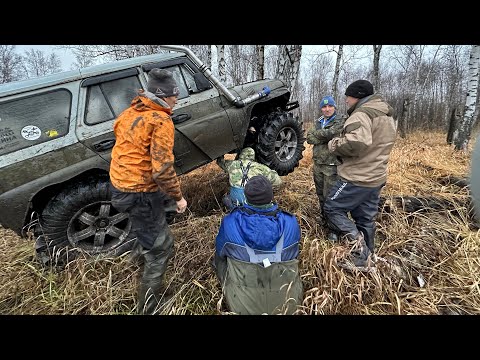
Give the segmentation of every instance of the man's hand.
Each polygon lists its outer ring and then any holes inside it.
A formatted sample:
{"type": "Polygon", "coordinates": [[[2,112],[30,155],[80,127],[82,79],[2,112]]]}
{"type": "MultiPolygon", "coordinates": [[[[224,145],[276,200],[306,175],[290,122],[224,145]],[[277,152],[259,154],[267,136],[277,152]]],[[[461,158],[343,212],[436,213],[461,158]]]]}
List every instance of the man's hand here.
{"type": "Polygon", "coordinates": [[[316,145],[320,143],[320,140],[314,135],[315,129],[313,128],[311,128],[307,133],[306,139],[308,144],[311,144],[316,145]]]}
{"type": "Polygon", "coordinates": [[[177,206],[176,211],[178,212],[176,213],[181,213],[185,212],[185,211],[187,207],[187,202],[182,196],[182,199],[176,202],[177,206]]]}

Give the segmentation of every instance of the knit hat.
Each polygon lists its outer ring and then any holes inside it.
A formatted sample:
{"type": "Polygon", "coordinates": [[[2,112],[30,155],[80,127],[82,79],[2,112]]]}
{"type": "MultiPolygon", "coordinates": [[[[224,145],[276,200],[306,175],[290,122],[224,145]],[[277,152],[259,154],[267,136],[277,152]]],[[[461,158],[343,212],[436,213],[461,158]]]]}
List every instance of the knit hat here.
{"type": "Polygon", "coordinates": [[[256,175],[249,179],[245,186],[244,191],[247,202],[252,205],[266,205],[272,202],[273,198],[273,191],[271,183],[265,176],[261,175],[256,175]]]}
{"type": "Polygon", "coordinates": [[[319,106],[322,108],[327,105],[330,105],[336,108],[336,104],[332,96],[325,96],[320,102],[319,106]]]}
{"type": "Polygon", "coordinates": [[[149,79],[147,85],[147,90],[152,93],[158,97],[164,98],[172,96],[179,96],[179,89],[175,81],[171,72],[165,69],[153,68],[149,73],[149,79]]]}
{"type": "Polygon", "coordinates": [[[346,88],[345,95],[360,99],[373,94],[374,93],[373,86],[369,81],[365,80],[357,80],[352,83],[346,88]]]}

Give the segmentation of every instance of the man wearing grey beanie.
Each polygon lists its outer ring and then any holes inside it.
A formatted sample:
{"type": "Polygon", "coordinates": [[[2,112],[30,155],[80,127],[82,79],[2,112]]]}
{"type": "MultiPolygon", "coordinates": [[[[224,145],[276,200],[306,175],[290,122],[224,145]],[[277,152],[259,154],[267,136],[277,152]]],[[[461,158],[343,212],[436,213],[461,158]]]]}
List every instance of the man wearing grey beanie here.
{"type": "Polygon", "coordinates": [[[350,84],[345,90],[348,117],[344,125],[341,136],[335,137],[328,142],[328,148],[331,154],[335,155],[340,159],[340,163],[337,167],[338,179],[329,192],[324,205],[324,210],[328,220],[328,226],[339,235],[345,237],[352,246],[346,260],[338,265],[348,269],[369,270],[374,266],[375,228],[375,218],[377,214],[381,190],[386,183],[387,177],[387,165],[396,137],[396,122],[393,117],[393,109],[383,98],[380,94],[374,93],[373,85],[367,80],[360,79],[350,84]]]}
{"type": "Polygon", "coordinates": [[[131,224],[131,231],[136,238],[132,259],[144,263],[143,272],[138,292],[137,314],[152,314],[156,311],[167,289],[164,288],[164,277],[168,262],[173,254],[173,237],[166,221],[166,207],[173,207],[179,213],[184,213],[187,203],[183,196],[174,166],[173,148],[174,144],[174,126],[170,116],[179,96],[179,89],[170,71],[155,68],[150,71],[146,90],[138,90],[138,96],[133,99],[130,106],[119,115],[114,124],[114,130],[116,141],[111,156],[110,174],[112,199],[112,205],[120,212],[128,213],[131,224]]]}

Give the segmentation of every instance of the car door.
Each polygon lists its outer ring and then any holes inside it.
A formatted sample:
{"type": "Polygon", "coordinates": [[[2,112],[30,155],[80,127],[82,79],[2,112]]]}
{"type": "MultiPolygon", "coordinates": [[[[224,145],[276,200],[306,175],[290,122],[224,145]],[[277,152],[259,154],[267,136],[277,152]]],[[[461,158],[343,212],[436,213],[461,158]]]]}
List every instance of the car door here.
{"type": "Polygon", "coordinates": [[[139,76],[139,72],[136,66],[128,69],[106,74],[90,77],[82,82],[80,96],[80,108],[76,131],[78,139],[86,146],[93,150],[107,162],[111,161],[111,151],[115,143],[115,138],[113,130],[113,124],[118,115],[124,110],[129,107],[132,100],[137,94],[138,89],[143,88],[139,76]]]}
{"type": "MultiPolygon", "coordinates": [[[[171,117],[175,126],[175,144],[174,149],[176,173],[186,173],[219,157],[231,151],[236,148],[233,131],[225,108],[226,103],[224,98],[220,96],[218,90],[210,85],[206,88],[199,88],[194,78],[195,68],[187,59],[182,58],[166,63],[156,65],[172,72],[180,91],[179,99],[171,117]]],[[[155,66],[151,65],[143,68],[148,72],[155,66]]]]}

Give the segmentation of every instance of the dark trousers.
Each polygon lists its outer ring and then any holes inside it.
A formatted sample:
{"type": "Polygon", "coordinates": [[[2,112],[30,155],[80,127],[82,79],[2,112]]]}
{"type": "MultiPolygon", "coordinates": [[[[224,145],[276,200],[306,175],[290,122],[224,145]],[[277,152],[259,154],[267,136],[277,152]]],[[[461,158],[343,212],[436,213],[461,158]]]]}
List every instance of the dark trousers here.
{"type": "Polygon", "coordinates": [[[122,192],[112,186],[112,205],[120,212],[124,212],[128,213],[132,225],[131,230],[137,238],[138,243],[142,246],[141,254],[144,256],[144,267],[138,297],[138,313],[153,313],[156,306],[162,296],[163,287],[163,280],[169,260],[173,255],[173,250],[174,240],[170,230],[166,221],[165,210],[166,204],[171,203],[171,199],[161,191],[148,193],[128,193],[122,192]]]}
{"type": "Polygon", "coordinates": [[[331,229],[340,235],[345,235],[350,234],[351,238],[356,238],[360,230],[363,234],[367,245],[372,253],[374,250],[375,222],[375,218],[378,212],[378,207],[381,190],[385,184],[373,188],[357,186],[343,180],[339,179],[330,190],[324,205],[324,209],[328,225],[331,229]],[[354,222],[348,216],[349,212],[354,222]]]}

